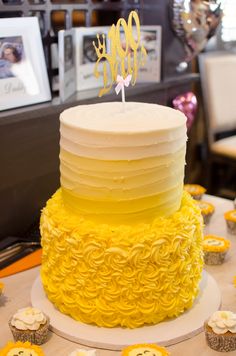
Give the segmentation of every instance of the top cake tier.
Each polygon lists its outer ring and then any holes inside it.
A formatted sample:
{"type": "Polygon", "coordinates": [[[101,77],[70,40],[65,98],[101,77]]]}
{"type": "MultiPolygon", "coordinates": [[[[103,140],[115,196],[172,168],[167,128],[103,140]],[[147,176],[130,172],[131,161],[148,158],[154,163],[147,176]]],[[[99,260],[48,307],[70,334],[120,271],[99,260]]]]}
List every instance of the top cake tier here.
{"type": "Polygon", "coordinates": [[[65,110],[60,117],[60,125],[61,138],[60,143],[61,181],[64,203],[75,212],[90,215],[94,218],[114,220],[121,221],[154,216],[165,216],[170,215],[179,208],[183,184],[186,142],[186,117],[179,111],[155,104],[137,103],[132,102],[126,103],[124,112],[122,103],[113,102],[90,105],[82,105],[65,110]]]}
{"type": "Polygon", "coordinates": [[[118,160],[137,159],[156,156],[175,152],[184,146],[186,141],[186,117],[180,112],[163,106],[152,104],[137,103],[133,102],[125,104],[125,111],[124,113],[122,103],[105,103],[90,105],[85,105],[74,107],[64,111],[60,116],[61,126],[61,147],[66,150],[79,156],[109,160],[118,160]]]}

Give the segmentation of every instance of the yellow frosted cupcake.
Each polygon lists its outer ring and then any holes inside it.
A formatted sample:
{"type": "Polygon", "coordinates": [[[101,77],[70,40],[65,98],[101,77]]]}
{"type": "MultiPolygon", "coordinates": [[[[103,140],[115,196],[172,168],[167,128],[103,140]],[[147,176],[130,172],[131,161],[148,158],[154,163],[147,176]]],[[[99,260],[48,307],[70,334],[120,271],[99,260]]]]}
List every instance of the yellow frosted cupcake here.
{"type": "Polygon", "coordinates": [[[204,323],[204,327],[207,344],[213,349],[220,352],[228,352],[236,350],[236,314],[230,311],[217,311],[204,323]]]}
{"type": "Polygon", "coordinates": [[[225,221],[226,219],[227,229],[230,234],[236,234],[236,208],[235,210],[231,210],[226,212],[224,215],[225,221]]]}
{"type": "Polygon", "coordinates": [[[39,345],[43,344],[46,340],[48,335],[49,325],[49,321],[48,317],[37,308],[27,307],[28,308],[19,309],[13,316],[9,321],[9,326],[12,332],[15,341],[20,341],[25,342],[27,341],[33,344],[39,345]]]}
{"type": "Polygon", "coordinates": [[[129,346],[122,351],[122,356],[145,356],[149,355],[154,356],[166,356],[170,355],[168,351],[163,347],[161,347],[155,344],[135,344],[137,345],[133,345],[129,346]]]}
{"type": "Polygon", "coordinates": [[[214,205],[208,202],[204,201],[198,201],[197,199],[196,203],[199,207],[201,211],[202,217],[203,215],[204,224],[207,225],[210,221],[211,217],[213,214],[215,210],[215,209],[214,205]]]}
{"type": "Polygon", "coordinates": [[[24,343],[19,341],[15,343],[12,342],[8,342],[6,346],[1,349],[0,350],[0,356],[45,356],[42,350],[39,346],[33,345],[31,343],[27,342],[24,343]]]}
{"type": "Polygon", "coordinates": [[[205,264],[210,265],[218,265],[223,263],[225,258],[226,254],[230,247],[230,241],[222,237],[221,237],[214,235],[205,235],[204,238],[203,244],[204,258],[205,264]]]}
{"type": "Polygon", "coordinates": [[[194,199],[199,200],[201,199],[203,195],[206,191],[206,189],[200,185],[196,184],[185,184],[184,186],[184,190],[186,190],[194,199]]]}

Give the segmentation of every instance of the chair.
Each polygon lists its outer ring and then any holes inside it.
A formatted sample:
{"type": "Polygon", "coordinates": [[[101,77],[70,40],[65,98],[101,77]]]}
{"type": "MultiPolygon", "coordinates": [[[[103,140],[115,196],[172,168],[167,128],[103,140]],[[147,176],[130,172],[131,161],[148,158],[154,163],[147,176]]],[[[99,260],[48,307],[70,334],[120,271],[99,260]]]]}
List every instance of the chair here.
{"type": "Polygon", "coordinates": [[[203,106],[205,114],[205,119],[207,138],[207,158],[206,167],[208,192],[210,193],[232,198],[236,197],[236,54],[225,52],[207,52],[199,55],[199,66],[203,100],[203,106]]]}

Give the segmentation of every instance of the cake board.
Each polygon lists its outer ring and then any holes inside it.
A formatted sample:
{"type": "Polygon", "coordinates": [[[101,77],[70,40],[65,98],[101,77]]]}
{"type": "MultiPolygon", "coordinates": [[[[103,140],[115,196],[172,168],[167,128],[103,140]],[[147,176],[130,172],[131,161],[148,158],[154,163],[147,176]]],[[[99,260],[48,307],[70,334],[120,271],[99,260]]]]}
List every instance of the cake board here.
{"type": "Polygon", "coordinates": [[[217,284],[213,277],[204,270],[203,275],[200,285],[200,292],[194,303],[192,308],[182,314],[177,318],[165,321],[155,325],[141,327],[134,329],[128,329],[119,327],[113,328],[106,328],[85,324],[77,321],[68,316],[63,314],[55,308],[53,304],[49,301],[44,291],[39,275],[32,286],[31,295],[31,302],[33,306],[43,311],[50,319],[50,329],[56,334],[64,338],[77,343],[91,347],[118,351],[129,345],[141,343],[157,343],[163,346],[169,346],[188,339],[200,333],[203,329],[204,321],[209,318],[211,314],[220,308],[221,302],[221,294],[217,284]]]}

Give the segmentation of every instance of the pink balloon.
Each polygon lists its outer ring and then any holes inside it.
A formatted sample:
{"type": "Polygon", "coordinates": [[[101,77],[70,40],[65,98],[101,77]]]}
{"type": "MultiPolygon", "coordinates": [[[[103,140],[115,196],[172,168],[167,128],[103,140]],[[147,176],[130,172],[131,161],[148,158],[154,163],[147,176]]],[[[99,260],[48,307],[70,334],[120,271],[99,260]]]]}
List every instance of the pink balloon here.
{"type": "Polygon", "coordinates": [[[186,93],[179,95],[172,101],[173,107],[178,110],[179,110],[185,114],[187,118],[187,129],[190,130],[190,128],[191,128],[195,118],[197,109],[197,99],[193,92],[187,92],[186,93]]]}

